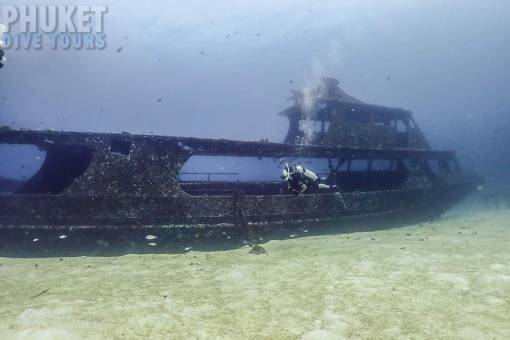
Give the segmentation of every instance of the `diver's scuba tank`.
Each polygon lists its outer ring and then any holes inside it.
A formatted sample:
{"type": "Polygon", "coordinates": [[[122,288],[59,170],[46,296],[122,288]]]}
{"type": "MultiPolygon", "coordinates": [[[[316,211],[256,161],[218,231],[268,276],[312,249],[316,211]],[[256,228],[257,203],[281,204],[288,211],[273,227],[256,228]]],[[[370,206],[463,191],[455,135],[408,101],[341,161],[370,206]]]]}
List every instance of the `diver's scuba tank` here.
{"type": "Polygon", "coordinates": [[[317,174],[301,166],[297,166],[296,168],[300,171],[307,180],[310,184],[319,180],[319,178],[317,174]]]}

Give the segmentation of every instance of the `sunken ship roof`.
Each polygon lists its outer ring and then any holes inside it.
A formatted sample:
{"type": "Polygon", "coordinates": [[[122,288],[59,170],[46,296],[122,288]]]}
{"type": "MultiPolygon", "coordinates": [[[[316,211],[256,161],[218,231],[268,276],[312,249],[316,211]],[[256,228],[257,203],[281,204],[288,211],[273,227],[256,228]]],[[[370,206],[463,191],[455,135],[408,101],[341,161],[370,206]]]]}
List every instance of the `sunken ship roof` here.
{"type": "Polygon", "coordinates": [[[308,88],[301,91],[291,90],[292,94],[288,99],[294,101],[293,105],[280,112],[279,115],[293,118],[319,120],[329,120],[340,111],[330,110],[334,107],[342,111],[363,112],[370,112],[377,113],[396,118],[407,118],[411,116],[411,112],[403,109],[388,107],[366,103],[354,97],[347,93],[339,87],[339,80],[333,78],[323,77],[319,85],[313,88],[308,88]]]}

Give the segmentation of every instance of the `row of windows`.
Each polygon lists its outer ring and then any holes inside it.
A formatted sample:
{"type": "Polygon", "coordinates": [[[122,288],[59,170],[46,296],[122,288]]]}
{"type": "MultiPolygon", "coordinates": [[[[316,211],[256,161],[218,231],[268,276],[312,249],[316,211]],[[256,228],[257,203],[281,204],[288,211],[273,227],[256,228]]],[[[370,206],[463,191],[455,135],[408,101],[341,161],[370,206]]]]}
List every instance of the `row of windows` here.
{"type": "MultiPolygon", "coordinates": [[[[331,124],[329,121],[303,120],[299,120],[299,129],[304,132],[323,133],[327,133],[331,124]]],[[[401,119],[392,119],[390,120],[374,120],[373,123],[376,126],[382,127],[386,128],[391,129],[397,132],[408,132],[408,125],[401,119]]],[[[368,115],[361,115],[358,113],[354,114],[345,116],[344,121],[349,122],[359,123],[366,124],[370,124],[371,122],[368,115]]],[[[414,124],[410,123],[410,127],[414,127],[414,124]]]]}
{"type": "Polygon", "coordinates": [[[264,157],[260,158],[254,157],[214,156],[201,156],[197,155],[192,157],[184,164],[180,174],[181,181],[219,181],[234,182],[257,181],[279,181],[281,172],[286,163],[291,164],[298,164],[317,173],[320,177],[326,177],[332,172],[340,173],[347,172],[388,172],[419,173],[439,175],[453,172],[457,169],[453,161],[438,159],[419,160],[415,159],[389,159],[385,158],[369,159],[340,159],[314,158],[282,158],[276,159],[264,157]]]}

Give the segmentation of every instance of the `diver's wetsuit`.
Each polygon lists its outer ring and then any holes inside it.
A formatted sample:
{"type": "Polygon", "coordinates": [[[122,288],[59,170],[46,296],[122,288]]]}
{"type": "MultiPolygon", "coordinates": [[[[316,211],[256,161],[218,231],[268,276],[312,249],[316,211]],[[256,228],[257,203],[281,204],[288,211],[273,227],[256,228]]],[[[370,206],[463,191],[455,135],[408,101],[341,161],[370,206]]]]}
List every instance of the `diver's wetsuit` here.
{"type": "Polygon", "coordinates": [[[302,193],[306,191],[314,191],[319,189],[320,180],[318,176],[314,173],[300,166],[294,166],[292,170],[289,175],[288,184],[289,189],[295,193],[298,194],[302,193]]]}

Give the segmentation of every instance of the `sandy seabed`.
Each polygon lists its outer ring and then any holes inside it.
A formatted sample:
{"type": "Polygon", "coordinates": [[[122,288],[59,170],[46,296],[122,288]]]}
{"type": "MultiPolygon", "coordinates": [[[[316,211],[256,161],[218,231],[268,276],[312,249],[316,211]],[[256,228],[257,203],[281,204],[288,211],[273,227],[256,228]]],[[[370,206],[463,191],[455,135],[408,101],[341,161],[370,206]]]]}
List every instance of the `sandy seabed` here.
{"type": "Polygon", "coordinates": [[[0,258],[0,339],[296,339],[510,339],[510,210],[444,218],[436,222],[380,231],[307,237],[265,243],[266,255],[251,255],[248,247],[228,251],[204,252],[192,251],[186,254],[130,255],[115,257],[35,258],[26,259],[0,258]]]}

